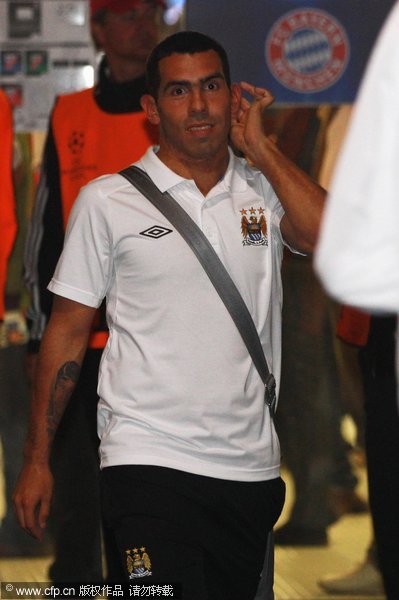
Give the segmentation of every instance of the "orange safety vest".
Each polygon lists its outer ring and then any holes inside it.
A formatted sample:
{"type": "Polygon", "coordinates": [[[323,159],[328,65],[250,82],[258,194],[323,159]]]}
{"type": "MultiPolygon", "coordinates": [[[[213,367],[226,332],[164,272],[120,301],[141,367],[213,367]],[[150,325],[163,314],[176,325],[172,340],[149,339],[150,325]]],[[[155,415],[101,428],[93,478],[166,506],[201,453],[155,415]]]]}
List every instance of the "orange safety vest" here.
{"type": "MultiPolygon", "coordinates": [[[[93,87],[83,91],[58,97],[52,116],[52,128],[59,160],[61,194],[64,225],[65,227],[72,207],[80,188],[96,177],[118,171],[139,159],[149,147],[157,142],[157,129],[149,123],[143,112],[116,114],[106,113],[97,106],[93,94],[93,87]]],[[[89,341],[90,348],[100,348],[105,346],[108,334],[103,331],[94,331],[89,341]]]]}
{"type": "Polygon", "coordinates": [[[79,192],[80,188],[96,177],[118,171],[141,158],[149,146],[156,143],[157,137],[156,129],[148,122],[143,112],[120,114],[112,114],[102,111],[95,102],[92,88],[83,91],[59,97],[52,115],[52,126],[60,164],[61,194],[62,198],[64,223],[66,225],[71,208],[79,192]]]}
{"type": "Polygon", "coordinates": [[[4,296],[7,272],[7,263],[14,243],[17,226],[15,208],[15,200],[12,176],[13,127],[11,106],[5,93],[0,88],[0,180],[0,319],[4,319],[4,296]]]}

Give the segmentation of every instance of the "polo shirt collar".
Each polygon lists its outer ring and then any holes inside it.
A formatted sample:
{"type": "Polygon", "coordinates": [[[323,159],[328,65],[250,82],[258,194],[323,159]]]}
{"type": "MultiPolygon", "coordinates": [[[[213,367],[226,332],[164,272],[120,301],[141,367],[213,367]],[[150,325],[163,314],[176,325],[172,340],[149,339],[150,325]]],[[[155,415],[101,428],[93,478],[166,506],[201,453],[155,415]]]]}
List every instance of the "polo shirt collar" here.
{"type": "Polygon", "coordinates": [[[169,190],[175,186],[187,181],[186,179],[177,174],[168,167],[158,158],[156,153],[159,147],[155,146],[149,148],[140,161],[141,165],[157,186],[162,192],[169,190]]]}
{"type": "MultiPolygon", "coordinates": [[[[157,186],[162,192],[169,191],[174,187],[182,184],[186,184],[190,181],[177,174],[164,164],[157,156],[157,146],[149,148],[140,161],[141,165],[157,186]]],[[[229,164],[223,177],[214,189],[218,187],[221,192],[239,192],[246,190],[246,181],[244,173],[244,167],[239,159],[237,159],[229,147],[229,164]]]]}

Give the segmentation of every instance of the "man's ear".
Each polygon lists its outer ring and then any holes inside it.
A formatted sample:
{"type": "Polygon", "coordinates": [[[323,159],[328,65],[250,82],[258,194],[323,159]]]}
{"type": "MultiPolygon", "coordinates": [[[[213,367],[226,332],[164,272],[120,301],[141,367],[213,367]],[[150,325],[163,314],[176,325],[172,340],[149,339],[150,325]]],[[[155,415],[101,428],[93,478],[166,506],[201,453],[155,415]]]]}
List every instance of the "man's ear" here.
{"type": "Polygon", "coordinates": [[[146,94],[141,97],[140,103],[143,110],[151,124],[159,125],[160,121],[156,102],[153,96],[149,95],[150,94],[146,94]]]}
{"type": "Polygon", "coordinates": [[[237,118],[241,103],[242,91],[240,85],[234,82],[231,86],[231,116],[234,120],[237,118]]]}

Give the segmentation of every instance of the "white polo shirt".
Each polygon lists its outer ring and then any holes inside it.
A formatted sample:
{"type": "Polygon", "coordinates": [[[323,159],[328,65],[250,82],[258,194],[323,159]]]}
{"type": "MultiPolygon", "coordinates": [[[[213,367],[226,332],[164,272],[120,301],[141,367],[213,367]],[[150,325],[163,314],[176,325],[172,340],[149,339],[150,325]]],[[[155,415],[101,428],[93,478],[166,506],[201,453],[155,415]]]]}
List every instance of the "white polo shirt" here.
{"type": "MultiPolygon", "coordinates": [[[[263,385],[244,344],[228,312],[190,248],[159,211],[120,175],[114,174],[96,179],[83,188],[73,208],[69,222],[64,250],[49,288],[54,293],[92,307],[98,307],[105,296],[110,334],[100,367],[98,424],[102,467],[125,464],[158,465],[218,478],[243,481],[268,480],[279,475],[280,452],[278,440],[264,400],[263,385]]],[[[278,386],[280,373],[282,292],[280,274],[283,244],[279,225],[284,211],[265,177],[230,152],[230,162],[224,178],[204,198],[193,181],[183,179],[164,165],[151,147],[137,165],[148,173],[161,190],[170,192],[207,236],[241,292],[260,334],[270,370],[275,374],[278,386]]]]}

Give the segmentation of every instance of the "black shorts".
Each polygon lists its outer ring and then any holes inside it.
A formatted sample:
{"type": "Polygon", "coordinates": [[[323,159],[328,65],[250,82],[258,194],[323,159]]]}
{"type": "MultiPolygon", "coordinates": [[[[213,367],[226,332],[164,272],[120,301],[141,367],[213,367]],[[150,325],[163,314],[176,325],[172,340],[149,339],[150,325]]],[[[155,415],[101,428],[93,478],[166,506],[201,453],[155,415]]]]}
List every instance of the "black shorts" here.
{"type": "Polygon", "coordinates": [[[103,508],[105,520],[114,532],[126,579],[132,583],[149,584],[157,582],[173,582],[182,584],[184,600],[253,600],[259,581],[265,554],[267,534],[272,529],[282,510],[285,494],[285,484],[280,478],[259,482],[239,482],[201,476],[158,466],[123,465],[105,468],[102,473],[103,508]]]}

